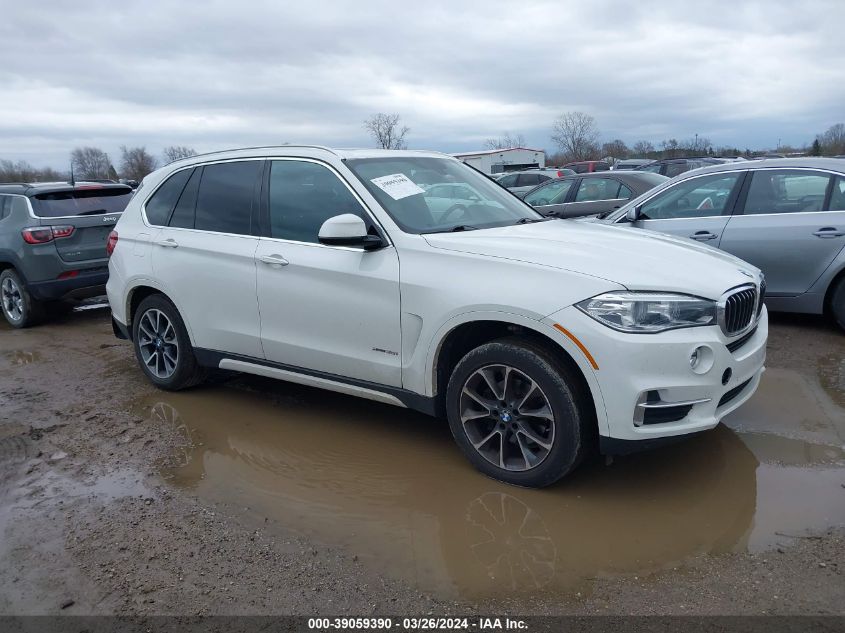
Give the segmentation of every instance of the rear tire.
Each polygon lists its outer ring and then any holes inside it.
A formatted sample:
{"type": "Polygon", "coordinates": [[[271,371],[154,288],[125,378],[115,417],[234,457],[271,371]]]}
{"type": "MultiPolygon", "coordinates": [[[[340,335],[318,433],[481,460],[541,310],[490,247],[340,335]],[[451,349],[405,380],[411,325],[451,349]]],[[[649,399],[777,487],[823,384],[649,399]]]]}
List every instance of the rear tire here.
{"type": "Polygon", "coordinates": [[[832,314],[839,327],[845,330],[845,276],[838,281],[838,282],[832,293],[830,306],[832,314]]]}
{"type": "Polygon", "coordinates": [[[190,388],[202,382],[206,378],[207,371],[198,364],[184,323],[175,306],[163,295],[158,294],[149,296],[142,301],[136,310],[132,325],[132,336],[135,353],[142,370],[153,384],[162,389],[174,391],[190,388]]]}
{"type": "Polygon", "coordinates": [[[34,325],[43,318],[43,307],[41,303],[33,299],[16,271],[12,269],[4,269],[0,275],[0,307],[7,322],[14,328],[24,328],[34,325]]]}
{"type": "Polygon", "coordinates": [[[484,474],[510,484],[527,487],[542,487],[550,485],[575,469],[585,455],[591,432],[589,425],[594,418],[581,382],[571,369],[541,347],[520,338],[505,338],[485,344],[469,352],[456,366],[449,380],[446,406],[449,425],[456,442],[473,465],[484,474]]]}

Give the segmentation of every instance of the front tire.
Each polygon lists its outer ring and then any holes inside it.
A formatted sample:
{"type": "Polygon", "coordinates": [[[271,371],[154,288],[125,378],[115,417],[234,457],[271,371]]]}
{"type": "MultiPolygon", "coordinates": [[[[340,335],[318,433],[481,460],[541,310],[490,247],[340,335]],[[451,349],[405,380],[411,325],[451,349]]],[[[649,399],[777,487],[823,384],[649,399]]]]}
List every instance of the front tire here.
{"type": "Polygon", "coordinates": [[[528,487],[546,487],[572,471],[585,455],[591,417],[588,398],[579,380],[571,369],[541,347],[523,339],[507,338],[485,344],[469,352],[456,366],[450,378],[447,390],[447,414],[451,431],[460,448],[478,470],[495,479],[511,484],[528,487]]]}
{"type": "Polygon", "coordinates": [[[174,391],[185,389],[197,385],[205,379],[206,370],[198,364],[184,323],[175,306],[164,295],[153,295],[144,299],[137,308],[132,327],[132,336],[135,353],[141,368],[152,383],[162,389],[174,391]]]}
{"type": "Polygon", "coordinates": [[[0,307],[7,322],[14,328],[25,328],[34,324],[43,317],[42,305],[31,297],[17,272],[11,269],[4,269],[0,275],[0,307]]]}

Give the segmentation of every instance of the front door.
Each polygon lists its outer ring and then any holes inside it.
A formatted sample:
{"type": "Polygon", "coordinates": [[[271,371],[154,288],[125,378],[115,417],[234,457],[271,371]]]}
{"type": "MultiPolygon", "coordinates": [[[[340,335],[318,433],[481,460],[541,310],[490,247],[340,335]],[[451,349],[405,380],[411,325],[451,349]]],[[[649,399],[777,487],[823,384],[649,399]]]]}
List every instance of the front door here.
{"type": "Polygon", "coordinates": [[[336,172],[320,162],[297,159],[271,161],[267,191],[268,236],[260,238],[256,258],[262,342],[267,360],[297,368],[391,386],[401,387],[401,358],[399,258],[393,245],[375,251],[322,245],[318,239],[319,228],[327,218],[352,212],[372,225],[372,220],[357,197],[336,172]]]}
{"type": "Polygon", "coordinates": [[[681,181],[676,185],[663,190],[648,200],[639,207],[639,219],[630,226],[689,238],[718,248],[745,171],[732,172],[709,174],[681,181]]]}

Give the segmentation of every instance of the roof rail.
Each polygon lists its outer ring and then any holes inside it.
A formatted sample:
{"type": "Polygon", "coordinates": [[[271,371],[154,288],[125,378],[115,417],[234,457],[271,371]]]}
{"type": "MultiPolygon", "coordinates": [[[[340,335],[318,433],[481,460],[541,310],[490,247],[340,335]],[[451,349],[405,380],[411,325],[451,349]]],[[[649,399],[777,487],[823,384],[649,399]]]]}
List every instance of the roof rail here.
{"type": "Polygon", "coordinates": [[[219,154],[239,151],[282,148],[297,148],[318,149],[327,151],[335,155],[337,155],[333,149],[326,146],[303,144],[286,144],[284,145],[275,145],[257,146],[233,148],[202,153],[187,157],[180,158],[169,162],[164,165],[165,166],[184,160],[214,155],[219,154]]]}

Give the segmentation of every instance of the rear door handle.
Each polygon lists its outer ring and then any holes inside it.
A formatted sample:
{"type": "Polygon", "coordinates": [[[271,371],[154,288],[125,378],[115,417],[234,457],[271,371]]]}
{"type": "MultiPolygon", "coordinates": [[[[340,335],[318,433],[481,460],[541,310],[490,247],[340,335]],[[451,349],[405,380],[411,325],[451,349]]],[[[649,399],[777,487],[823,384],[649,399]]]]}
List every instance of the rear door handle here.
{"type": "Polygon", "coordinates": [[[178,247],[178,243],[170,237],[169,239],[161,240],[154,242],[158,245],[163,247],[174,248],[178,247]]]}
{"type": "Polygon", "coordinates": [[[840,231],[835,227],[824,227],[814,232],[813,235],[822,238],[829,238],[840,237],[845,235],[845,231],[840,231]]]}
{"type": "Polygon", "coordinates": [[[272,254],[274,255],[262,256],[259,258],[261,262],[273,266],[285,266],[289,264],[288,260],[281,256],[277,254],[272,254]]]}
{"type": "Polygon", "coordinates": [[[718,235],[712,233],[708,231],[699,231],[689,237],[693,239],[700,241],[704,241],[716,239],[718,238],[718,235]]]}

